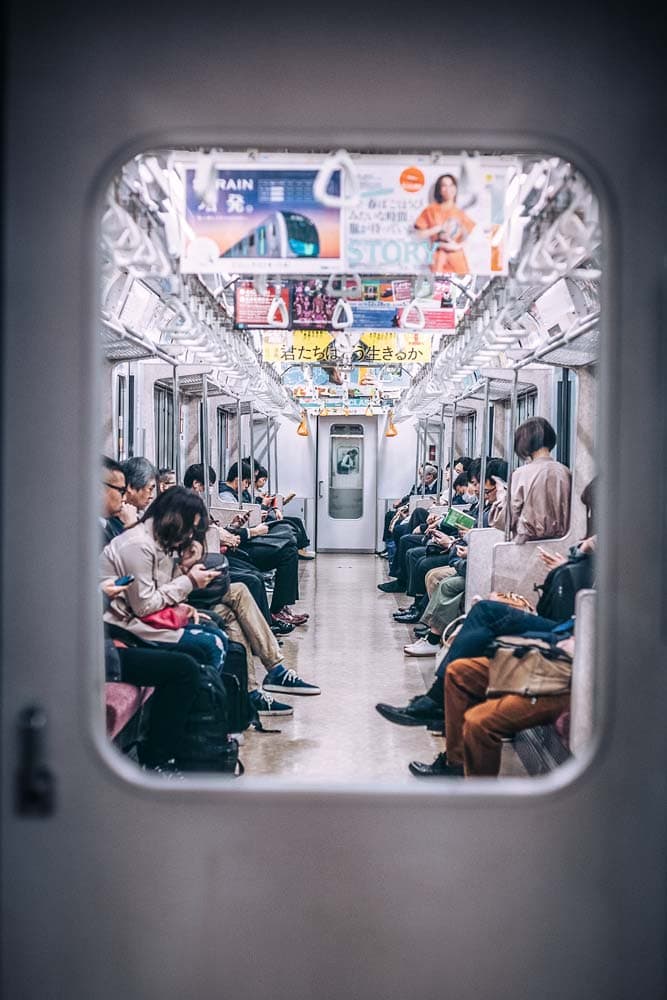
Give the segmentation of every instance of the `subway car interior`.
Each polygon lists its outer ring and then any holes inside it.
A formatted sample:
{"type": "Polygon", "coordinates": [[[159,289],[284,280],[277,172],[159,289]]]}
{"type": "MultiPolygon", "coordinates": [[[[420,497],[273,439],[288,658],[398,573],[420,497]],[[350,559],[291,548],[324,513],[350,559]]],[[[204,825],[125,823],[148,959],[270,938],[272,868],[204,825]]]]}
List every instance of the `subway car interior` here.
{"type": "Polygon", "coordinates": [[[665,375],[664,51],[654,22],[620,5],[484,5],[431,12],[418,6],[236,8],[211,4],[39,8],[10,3],[4,189],[2,424],[2,987],[7,999],[139,1000],[271,995],[282,1000],[403,1000],[407,997],[656,1000],[666,992],[667,781],[665,375]]]}
{"type": "MultiPolygon", "coordinates": [[[[437,707],[425,742],[420,719],[381,716],[386,702],[403,706],[428,691],[454,630],[474,604],[495,595],[524,611],[519,630],[539,631],[532,618],[546,575],[593,533],[581,495],[595,478],[596,398],[603,240],[598,201],[583,175],[568,161],[545,155],[483,155],[477,151],[383,154],[345,150],[299,153],[256,150],[148,150],[122,165],[109,186],[100,225],[100,309],[98,327],[103,365],[103,452],[122,466],[129,491],[118,516],[126,531],[147,513],[155,489],[183,483],[201,491],[209,525],[202,551],[230,554],[232,583],[242,587],[238,558],[242,552],[267,589],[281,663],[308,683],[280,688],[261,642],[238,609],[231,637],[242,628],[251,692],[259,717],[245,733],[233,733],[246,774],[340,781],[415,780],[409,754],[447,756],[437,707]],[[521,511],[524,486],[517,484],[512,507],[512,465],[531,461],[513,448],[519,426],[552,427],[545,468],[563,469],[562,510],[521,511]],[[298,605],[275,599],[286,570],[275,562],[289,530],[298,553],[298,605]],[[243,513],[269,529],[266,537],[243,539],[236,524],[243,513]],[[268,739],[262,720],[279,718],[282,731],[268,739]],[[316,703],[288,697],[322,692],[316,703]],[[509,483],[510,501],[495,498],[509,483]],[[386,722],[406,723],[401,734],[386,722]]],[[[540,775],[587,752],[592,739],[597,696],[593,662],[595,589],[593,567],[578,578],[577,649],[573,698],[559,680],[546,719],[495,734],[505,776],[540,775]]],[[[106,683],[107,730],[117,746],[140,760],[153,705],[151,684],[106,683]]],[[[104,616],[115,627],[129,620],[126,603],[140,599],[137,581],[104,616]]],[[[470,777],[496,774],[496,764],[469,767],[470,777]]],[[[575,614],[574,598],[555,615],[560,623],[575,614]]],[[[177,749],[168,776],[181,772],[177,749]]]]}

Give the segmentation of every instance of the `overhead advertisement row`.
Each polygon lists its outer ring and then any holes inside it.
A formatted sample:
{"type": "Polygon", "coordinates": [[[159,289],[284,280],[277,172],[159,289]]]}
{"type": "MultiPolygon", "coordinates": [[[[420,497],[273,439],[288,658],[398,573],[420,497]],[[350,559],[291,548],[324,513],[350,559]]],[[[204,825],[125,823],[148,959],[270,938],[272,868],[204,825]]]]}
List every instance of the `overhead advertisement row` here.
{"type": "Polygon", "coordinates": [[[438,157],[417,156],[406,162],[393,157],[359,158],[353,179],[342,170],[333,170],[328,177],[323,199],[316,197],[319,168],[312,161],[272,162],[268,153],[261,162],[220,153],[205,186],[192,160],[176,164],[184,183],[184,229],[181,263],[183,273],[232,274],[329,274],[340,272],[401,275],[417,273],[495,275],[507,274],[505,218],[507,187],[517,168],[516,160],[502,157],[438,157]]]}

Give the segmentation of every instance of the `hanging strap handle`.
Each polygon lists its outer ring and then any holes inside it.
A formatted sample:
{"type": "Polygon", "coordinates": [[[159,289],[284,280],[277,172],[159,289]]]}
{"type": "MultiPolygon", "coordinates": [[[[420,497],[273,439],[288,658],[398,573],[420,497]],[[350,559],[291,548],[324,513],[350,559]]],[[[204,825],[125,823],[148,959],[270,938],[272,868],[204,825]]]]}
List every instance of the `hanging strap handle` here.
{"type": "Polygon", "coordinates": [[[400,324],[401,328],[406,329],[419,330],[424,329],[426,321],[425,315],[420,303],[415,297],[402,311],[400,319],[400,324]],[[413,312],[417,313],[417,317],[416,321],[410,320],[410,314],[413,312]]]}
{"type": "Polygon", "coordinates": [[[313,193],[316,200],[327,207],[350,208],[358,204],[360,197],[360,183],[356,168],[348,152],[344,149],[340,149],[325,159],[313,183],[313,193]],[[341,170],[341,195],[331,195],[326,191],[334,172],[341,170]],[[345,186],[348,190],[347,196],[343,196],[342,191],[345,186]]]}
{"type": "Polygon", "coordinates": [[[345,298],[358,299],[362,298],[363,292],[361,277],[357,272],[349,275],[333,273],[330,276],[325,287],[325,294],[330,297],[335,298],[345,298]]]}
{"type": "Polygon", "coordinates": [[[339,298],[334,309],[331,320],[331,325],[334,330],[342,330],[347,329],[353,325],[354,319],[351,307],[345,298],[339,298]]]}
{"type": "Polygon", "coordinates": [[[273,299],[269,308],[267,320],[269,325],[274,328],[287,329],[289,325],[289,315],[284,301],[280,295],[276,294],[273,299]]]}

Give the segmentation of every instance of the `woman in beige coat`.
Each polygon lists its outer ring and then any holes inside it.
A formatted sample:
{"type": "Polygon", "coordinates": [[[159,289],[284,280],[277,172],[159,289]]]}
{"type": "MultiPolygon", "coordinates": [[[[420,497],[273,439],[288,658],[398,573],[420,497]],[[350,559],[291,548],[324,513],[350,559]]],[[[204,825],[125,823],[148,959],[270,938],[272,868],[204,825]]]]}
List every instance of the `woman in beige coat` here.
{"type": "Polygon", "coordinates": [[[114,538],[104,549],[101,555],[100,570],[103,584],[129,574],[132,578],[130,584],[110,601],[104,615],[105,622],[122,628],[141,639],[165,645],[193,655],[196,660],[221,668],[226,644],[226,635],[209,623],[201,622],[195,609],[183,603],[193,589],[207,586],[218,574],[217,570],[206,569],[200,562],[184,572],[179,560],[191,545],[196,533],[205,531],[207,523],[206,508],[198,495],[182,487],[173,487],[157,497],[143,521],[114,538]],[[189,619],[181,629],[155,628],[143,621],[145,616],[179,604],[189,619]]]}
{"type": "MultiPolygon", "coordinates": [[[[514,439],[514,450],[518,457],[528,461],[513,472],[511,479],[511,496],[509,508],[511,537],[518,545],[532,540],[562,537],[568,531],[570,512],[571,476],[567,467],[553,459],[550,453],[556,444],[556,432],[544,417],[531,417],[517,428],[514,439]]],[[[507,515],[507,495],[503,481],[493,477],[498,487],[496,499],[489,511],[488,525],[504,531],[507,515]]]]}

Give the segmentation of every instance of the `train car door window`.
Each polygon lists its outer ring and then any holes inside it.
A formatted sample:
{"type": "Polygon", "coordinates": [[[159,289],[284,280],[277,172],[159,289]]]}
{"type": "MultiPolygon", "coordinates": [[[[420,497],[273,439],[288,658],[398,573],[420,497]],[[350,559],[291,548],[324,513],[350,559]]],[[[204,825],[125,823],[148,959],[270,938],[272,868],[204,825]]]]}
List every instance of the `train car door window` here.
{"type": "Polygon", "coordinates": [[[330,456],[329,499],[328,509],[330,517],[334,519],[360,519],[363,515],[363,490],[364,430],[362,425],[353,425],[333,424],[330,430],[329,452],[330,456]]]}

